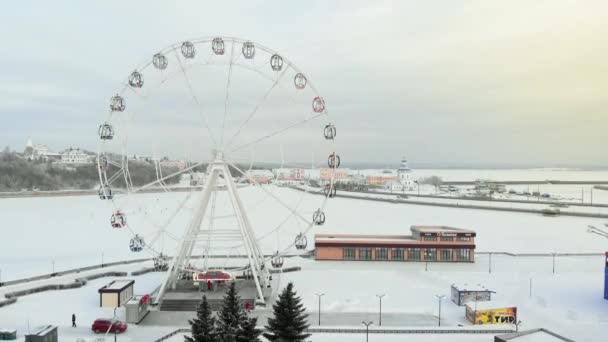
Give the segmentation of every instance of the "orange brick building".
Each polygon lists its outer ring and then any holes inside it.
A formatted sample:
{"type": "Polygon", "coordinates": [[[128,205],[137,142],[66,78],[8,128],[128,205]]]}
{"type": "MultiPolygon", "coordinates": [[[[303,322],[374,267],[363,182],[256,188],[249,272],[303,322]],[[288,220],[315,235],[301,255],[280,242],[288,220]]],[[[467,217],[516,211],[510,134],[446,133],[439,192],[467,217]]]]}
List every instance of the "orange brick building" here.
{"type": "Polygon", "coordinates": [[[315,260],[380,261],[441,262],[474,262],[475,239],[476,233],[471,230],[442,226],[411,226],[412,235],[359,235],[319,234],[315,235],[315,260]]]}

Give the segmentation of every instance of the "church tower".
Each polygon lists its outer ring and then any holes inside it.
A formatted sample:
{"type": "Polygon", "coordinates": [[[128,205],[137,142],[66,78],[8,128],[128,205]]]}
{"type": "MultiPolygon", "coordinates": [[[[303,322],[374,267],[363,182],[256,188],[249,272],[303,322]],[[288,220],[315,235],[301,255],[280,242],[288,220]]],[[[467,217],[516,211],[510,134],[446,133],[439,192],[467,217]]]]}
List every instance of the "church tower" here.
{"type": "Polygon", "coordinates": [[[413,190],[413,181],[411,173],[413,171],[409,168],[407,160],[403,157],[399,168],[397,172],[398,176],[400,182],[404,188],[404,190],[409,191],[413,190]]]}

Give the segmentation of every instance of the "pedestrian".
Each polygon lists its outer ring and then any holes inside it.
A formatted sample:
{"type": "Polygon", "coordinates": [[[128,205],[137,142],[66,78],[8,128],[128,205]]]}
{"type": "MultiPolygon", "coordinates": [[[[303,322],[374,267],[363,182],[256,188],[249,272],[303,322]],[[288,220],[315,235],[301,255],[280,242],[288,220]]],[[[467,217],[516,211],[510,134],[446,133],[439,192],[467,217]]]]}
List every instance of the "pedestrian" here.
{"type": "Polygon", "coordinates": [[[72,327],[75,327],[73,328],[77,327],[76,322],[76,318],[75,314],[72,314],[72,327]]]}

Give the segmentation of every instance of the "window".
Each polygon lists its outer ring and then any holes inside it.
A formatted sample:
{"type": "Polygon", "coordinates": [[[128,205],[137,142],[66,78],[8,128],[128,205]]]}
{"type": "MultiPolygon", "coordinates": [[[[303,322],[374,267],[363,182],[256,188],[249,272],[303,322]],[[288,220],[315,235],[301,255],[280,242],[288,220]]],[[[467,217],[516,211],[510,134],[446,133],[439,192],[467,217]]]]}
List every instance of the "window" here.
{"type": "Polygon", "coordinates": [[[452,261],[453,259],[453,254],[452,249],[441,249],[441,261],[452,261]]]}
{"type": "Polygon", "coordinates": [[[386,248],[376,248],[375,253],[376,253],[375,258],[375,260],[388,260],[388,249],[386,248]]]}
{"type": "Polygon", "coordinates": [[[437,259],[437,249],[433,248],[427,248],[426,250],[425,248],[424,255],[425,261],[436,261],[437,259]]]}
{"type": "Polygon", "coordinates": [[[471,241],[471,238],[469,237],[460,236],[456,239],[459,241],[471,241]]]}
{"type": "Polygon", "coordinates": [[[355,260],[355,248],[343,248],[343,259],[346,260],[355,260]]]}
{"type": "Polygon", "coordinates": [[[454,238],[449,236],[442,236],[441,238],[440,236],[440,241],[445,242],[450,242],[454,241],[454,238]]]}
{"type": "Polygon", "coordinates": [[[420,261],[420,249],[416,248],[411,248],[409,249],[408,250],[408,260],[411,261],[420,261]]]}
{"type": "Polygon", "coordinates": [[[468,249],[458,249],[457,252],[457,261],[469,261],[470,259],[470,250],[468,249]]]}
{"type": "Polygon", "coordinates": [[[370,248],[360,248],[359,251],[359,260],[371,260],[372,258],[372,249],[370,248]]]}
{"type": "Polygon", "coordinates": [[[426,241],[437,241],[436,237],[432,236],[423,236],[423,240],[426,241]]]}
{"type": "Polygon", "coordinates": [[[404,252],[403,248],[393,248],[391,252],[391,260],[398,261],[403,261],[404,259],[404,252]]]}

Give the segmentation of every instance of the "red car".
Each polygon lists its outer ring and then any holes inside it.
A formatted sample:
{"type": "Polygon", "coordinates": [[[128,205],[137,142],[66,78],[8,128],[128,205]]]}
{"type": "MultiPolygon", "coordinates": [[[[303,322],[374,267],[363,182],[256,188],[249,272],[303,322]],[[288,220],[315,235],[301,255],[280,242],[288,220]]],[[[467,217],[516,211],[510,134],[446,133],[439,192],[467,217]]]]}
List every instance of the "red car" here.
{"type": "Polygon", "coordinates": [[[96,319],[92,325],[92,330],[96,333],[105,333],[109,331],[111,333],[121,333],[127,330],[127,324],[123,322],[119,321],[112,321],[112,319],[96,319]]]}

